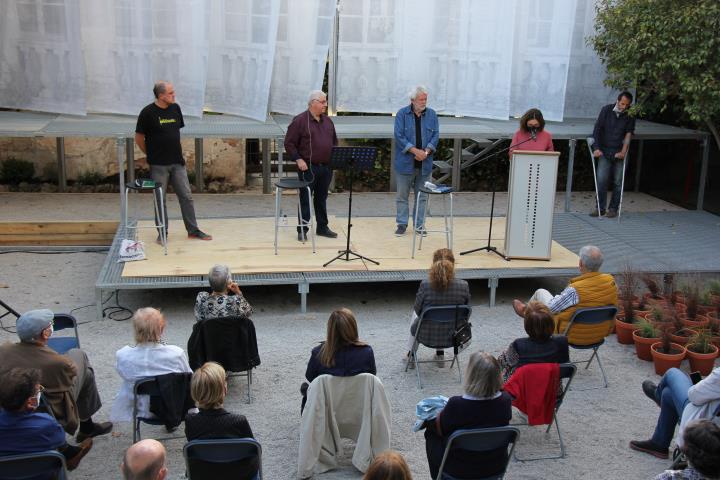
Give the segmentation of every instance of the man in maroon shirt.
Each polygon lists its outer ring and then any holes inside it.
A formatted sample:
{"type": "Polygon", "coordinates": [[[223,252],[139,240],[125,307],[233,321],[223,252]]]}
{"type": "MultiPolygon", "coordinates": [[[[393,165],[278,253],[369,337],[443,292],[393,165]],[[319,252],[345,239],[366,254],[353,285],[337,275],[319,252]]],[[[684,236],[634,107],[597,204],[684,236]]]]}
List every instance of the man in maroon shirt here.
{"type": "MultiPolygon", "coordinates": [[[[316,235],[332,238],[336,238],[338,234],[329,229],[326,204],[328,189],[332,179],[333,172],[329,165],[332,147],[337,145],[337,138],[333,122],[325,113],[327,106],[327,98],[324,92],[317,90],[310,93],[307,110],[294,117],[288,128],[285,138],[284,145],[286,151],[297,164],[299,179],[312,182],[310,186],[313,196],[313,202],[317,224],[316,235]]],[[[300,191],[302,219],[306,221],[310,220],[309,198],[305,189],[300,191]]],[[[306,240],[307,227],[302,229],[298,226],[298,241],[306,240]]]]}

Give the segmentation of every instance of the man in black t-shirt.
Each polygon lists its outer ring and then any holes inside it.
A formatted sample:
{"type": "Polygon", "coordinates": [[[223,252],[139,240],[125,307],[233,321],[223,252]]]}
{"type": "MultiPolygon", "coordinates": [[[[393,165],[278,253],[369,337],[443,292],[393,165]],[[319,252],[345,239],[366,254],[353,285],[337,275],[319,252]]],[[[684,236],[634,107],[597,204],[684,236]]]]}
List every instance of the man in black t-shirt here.
{"type": "MultiPolygon", "coordinates": [[[[153,90],[156,100],[147,106],[140,112],[137,123],[135,137],[136,144],[146,154],[152,179],[163,186],[163,196],[167,191],[168,184],[172,185],[180,204],[183,220],[189,237],[204,240],[212,240],[211,236],[203,232],[198,228],[190,186],[181,149],[180,136],[180,129],[184,127],[183,115],[180,108],[175,102],[175,92],[172,84],[164,81],[159,81],[154,86],[153,90]]],[[[167,206],[163,200],[165,218],[167,219],[167,206]]],[[[167,233],[168,228],[166,223],[165,229],[167,233]]]]}

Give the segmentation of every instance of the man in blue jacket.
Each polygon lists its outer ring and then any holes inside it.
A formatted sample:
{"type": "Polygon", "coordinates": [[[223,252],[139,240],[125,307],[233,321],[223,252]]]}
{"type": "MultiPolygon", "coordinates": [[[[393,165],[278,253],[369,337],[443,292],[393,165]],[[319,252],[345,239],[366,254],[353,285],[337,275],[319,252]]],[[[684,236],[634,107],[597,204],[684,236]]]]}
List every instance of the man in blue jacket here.
{"type": "MultiPolygon", "coordinates": [[[[401,236],[405,234],[408,225],[409,209],[408,196],[412,185],[415,199],[419,190],[430,177],[433,163],[433,154],[437,149],[439,138],[439,127],[437,113],[432,109],[427,107],[428,90],[422,86],[417,86],[409,93],[410,105],[402,108],[397,112],[394,128],[395,148],[395,157],[393,166],[396,180],[396,220],[397,228],[394,235],[401,236]]],[[[418,211],[418,218],[424,218],[426,198],[422,199],[418,211]]],[[[424,233],[424,225],[413,225],[419,233],[424,233]]],[[[413,214],[416,209],[413,204],[413,214]]]]}

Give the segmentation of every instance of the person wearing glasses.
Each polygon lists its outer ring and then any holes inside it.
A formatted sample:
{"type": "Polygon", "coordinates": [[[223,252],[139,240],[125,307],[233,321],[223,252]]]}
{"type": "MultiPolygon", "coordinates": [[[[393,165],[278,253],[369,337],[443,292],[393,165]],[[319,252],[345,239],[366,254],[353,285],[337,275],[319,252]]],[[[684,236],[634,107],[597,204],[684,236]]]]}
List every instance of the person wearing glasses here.
{"type": "MultiPolygon", "coordinates": [[[[329,228],[329,224],[326,205],[329,187],[332,180],[333,172],[330,166],[330,160],[332,149],[338,142],[334,124],[325,112],[327,108],[327,95],[318,89],[310,93],[308,100],[308,109],[294,117],[287,130],[284,143],[285,150],[297,165],[299,179],[311,182],[310,187],[313,198],[313,204],[317,222],[316,235],[335,239],[338,235],[329,228]]],[[[309,199],[306,190],[300,189],[302,218],[309,223],[310,217],[309,199]]],[[[298,227],[298,241],[305,241],[307,236],[307,227],[302,228],[298,227]]]]}
{"type": "Polygon", "coordinates": [[[45,388],[40,384],[41,371],[34,368],[14,368],[0,374],[0,383],[3,387],[0,392],[0,455],[12,455],[41,452],[56,449],[65,457],[68,470],[74,470],[78,466],[81,459],[90,451],[93,442],[91,438],[87,438],[78,446],[67,445],[62,427],[50,414],[37,412],[45,388]]]}
{"type": "Polygon", "coordinates": [[[78,428],[77,441],[81,442],[85,439],[109,433],[113,427],[112,422],[95,423],[91,416],[99,411],[102,404],[95,380],[94,371],[85,352],[77,348],[68,350],[63,356],[48,347],[48,341],[53,333],[53,312],[47,309],[27,311],[16,320],[16,332],[21,342],[16,343],[6,343],[0,346],[0,364],[3,369],[22,368],[38,368],[41,373],[41,381],[45,388],[45,396],[53,415],[68,434],[74,435],[78,428]]]}

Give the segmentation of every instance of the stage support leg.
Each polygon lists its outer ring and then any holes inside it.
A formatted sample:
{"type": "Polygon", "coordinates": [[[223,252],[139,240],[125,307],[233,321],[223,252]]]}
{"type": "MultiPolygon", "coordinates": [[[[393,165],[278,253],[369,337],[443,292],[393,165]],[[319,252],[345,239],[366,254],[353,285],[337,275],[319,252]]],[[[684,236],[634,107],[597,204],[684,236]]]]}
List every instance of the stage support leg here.
{"type": "MultiPolygon", "coordinates": [[[[203,150],[203,138],[195,138],[194,147],[195,145],[195,183],[198,193],[202,193],[204,188],[203,163],[203,159],[204,155],[203,150]]],[[[166,190],[167,190],[167,186],[164,186],[166,190]]]]}
{"type": "MultiPolygon", "coordinates": [[[[271,179],[272,173],[271,157],[270,146],[270,140],[266,139],[262,139],[261,142],[262,168],[263,194],[267,194],[272,193],[271,179]]],[[[280,177],[280,174],[277,175],[280,177]]]]}
{"type": "Polygon", "coordinates": [[[56,150],[58,174],[58,192],[65,192],[67,185],[66,169],[65,158],[65,150],[64,137],[56,137],[56,150]]]}
{"type": "Polygon", "coordinates": [[[708,164],[710,145],[709,136],[704,137],[703,154],[700,175],[698,192],[697,205],[697,210],[703,210],[703,206],[705,191],[705,187],[707,176],[708,164]]]}
{"type": "Polygon", "coordinates": [[[565,195],[565,211],[566,213],[570,212],[571,206],[571,198],[573,178],[575,151],[577,140],[575,139],[570,139],[569,142],[568,165],[567,170],[566,188],[565,195]]]}
{"type": "Polygon", "coordinates": [[[639,192],[642,164],[643,156],[644,140],[638,140],[638,149],[637,156],[635,177],[634,192],[639,192]]]}
{"type": "Polygon", "coordinates": [[[499,281],[499,277],[489,277],[488,280],[488,287],[490,290],[489,307],[495,307],[496,292],[498,285],[499,281]]]}
{"type": "Polygon", "coordinates": [[[100,288],[96,288],[95,290],[95,294],[96,312],[98,320],[104,320],[103,316],[102,293],[102,289],[100,288]]]}
{"type": "Polygon", "coordinates": [[[298,284],[298,292],[301,296],[301,312],[304,313],[307,311],[307,295],[309,292],[309,283],[305,282],[298,284]]]}

